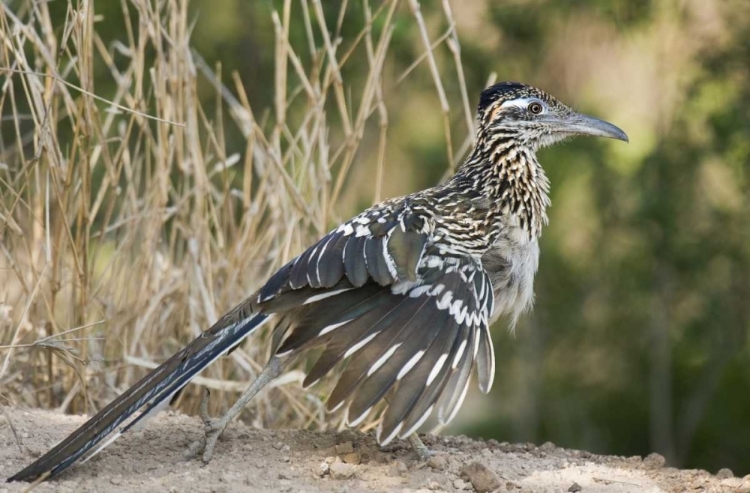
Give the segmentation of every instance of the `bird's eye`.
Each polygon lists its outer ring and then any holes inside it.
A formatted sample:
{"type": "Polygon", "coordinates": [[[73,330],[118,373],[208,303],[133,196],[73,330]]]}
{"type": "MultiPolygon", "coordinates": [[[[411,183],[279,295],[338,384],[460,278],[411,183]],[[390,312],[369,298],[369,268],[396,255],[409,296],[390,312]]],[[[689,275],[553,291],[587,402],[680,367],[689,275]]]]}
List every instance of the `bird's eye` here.
{"type": "Polygon", "coordinates": [[[534,101],[536,102],[532,102],[527,106],[528,111],[535,115],[538,115],[542,113],[544,109],[543,105],[541,103],[534,101]]]}

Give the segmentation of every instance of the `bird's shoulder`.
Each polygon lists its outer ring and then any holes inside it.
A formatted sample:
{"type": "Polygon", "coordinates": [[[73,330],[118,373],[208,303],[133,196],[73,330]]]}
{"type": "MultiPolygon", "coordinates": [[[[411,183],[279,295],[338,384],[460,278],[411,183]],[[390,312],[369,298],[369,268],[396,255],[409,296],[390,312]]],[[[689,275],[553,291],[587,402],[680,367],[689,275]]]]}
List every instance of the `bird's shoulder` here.
{"type": "MultiPolygon", "coordinates": [[[[392,286],[395,291],[404,291],[455,270],[482,270],[481,257],[455,248],[446,236],[446,229],[440,227],[446,215],[452,212],[436,206],[437,199],[423,192],[386,200],[365,210],[338,226],[276,272],[259,291],[256,302],[263,303],[289,291],[298,291],[303,288],[332,289],[362,286],[371,280],[382,286],[392,286]]],[[[478,207],[477,204],[464,204],[460,207],[478,207]]]]}

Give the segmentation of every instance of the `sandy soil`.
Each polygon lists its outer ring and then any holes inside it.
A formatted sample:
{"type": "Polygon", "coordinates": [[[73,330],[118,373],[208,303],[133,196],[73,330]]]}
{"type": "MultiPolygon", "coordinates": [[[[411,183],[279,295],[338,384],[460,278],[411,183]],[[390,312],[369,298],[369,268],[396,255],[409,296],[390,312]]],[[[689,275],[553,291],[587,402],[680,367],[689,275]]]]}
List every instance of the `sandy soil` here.
{"type": "MultiPolygon", "coordinates": [[[[284,492],[311,491],[356,492],[361,491],[428,491],[595,492],[750,492],[750,478],[717,477],[702,471],[666,468],[660,456],[626,458],[598,456],[584,452],[559,448],[549,443],[541,446],[476,441],[463,437],[425,437],[424,442],[437,453],[426,463],[417,461],[404,442],[381,451],[370,436],[348,431],[343,433],[257,430],[238,423],[231,426],[219,442],[212,462],[205,467],[200,461],[183,459],[184,450],[203,432],[199,418],[167,412],[151,420],[145,429],[121,438],[89,463],[72,468],[57,479],[36,487],[38,492],[78,492],[87,491],[138,492],[155,491],[183,492],[278,491],[284,492]]],[[[5,416],[0,415],[0,478],[6,478],[55,444],[83,421],[83,417],[67,416],[44,411],[6,410],[5,416]],[[9,418],[22,444],[22,451],[8,424],[9,418]]],[[[26,485],[21,483],[0,483],[0,493],[22,491],[26,485]]]]}

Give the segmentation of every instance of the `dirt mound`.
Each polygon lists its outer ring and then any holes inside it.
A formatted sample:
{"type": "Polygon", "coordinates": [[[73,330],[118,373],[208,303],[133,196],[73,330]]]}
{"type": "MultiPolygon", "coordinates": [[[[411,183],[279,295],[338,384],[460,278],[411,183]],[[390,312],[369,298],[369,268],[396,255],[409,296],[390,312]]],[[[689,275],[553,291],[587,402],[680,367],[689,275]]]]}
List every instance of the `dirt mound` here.
{"type": "MultiPolygon", "coordinates": [[[[199,460],[182,458],[186,448],[202,434],[202,426],[198,418],[167,412],[151,420],[144,430],[124,436],[91,461],[70,470],[57,479],[40,485],[35,492],[132,491],[194,491],[199,492],[274,491],[461,491],[562,492],[652,492],[671,491],[750,492],[750,478],[718,478],[703,471],[667,469],[658,455],[646,459],[598,456],[585,452],[559,448],[549,443],[539,446],[476,441],[465,437],[425,437],[424,441],[436,454],[426,463],[417,461],[405,442],[380,450],[371,436],[349,431],[343,433],[290,430],[258,430],[235,422],[218,443],[212,462],[205,467],[199,460]]],[[[83,417],[67,416],[44,411],[7,410],[6,416],[0,416],[0,478],[6,478],[46,451],[84,421],[83,417]],[[19,446],[8,423],[9,418],[21,442],[19,446]]],[[[22,491],[27,485],[20,483],[0,483],[0,493],[22,491]]]]}

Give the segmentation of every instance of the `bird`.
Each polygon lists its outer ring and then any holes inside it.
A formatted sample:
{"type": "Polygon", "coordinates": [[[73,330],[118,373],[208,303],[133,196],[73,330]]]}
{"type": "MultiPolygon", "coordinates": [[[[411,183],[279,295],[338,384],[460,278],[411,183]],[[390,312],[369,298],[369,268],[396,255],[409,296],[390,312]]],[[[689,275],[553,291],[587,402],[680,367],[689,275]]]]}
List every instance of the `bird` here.
{"type": "Polygon", "coordinates": [[[315,347],[321,352],[304,379],[303,386],[313,385],[336,368],[344,368],[325,405],[330,412],[344,408],[346,424],[356,428],[376,409],[380,414],[375,438],[382,447],[396,439],[408,439],[422,458],[427,454],[416,433],[428,422],[440,428],[451,421],[461,407],[475,369],[480,391],[490,392],[496,365],[489,326],[502,315],[508,316],[512,327],[533,302],[533,281],[539,265],[539,240],[548,218],[550,183],[537,157],[537,150],[573,136],[598,136],[629,142],[625,132],[611,123],[574,111],[547,92],[518,82],[501,82],[482,90],[478,101],[475,146],[450,178],[433,187],[376,204],[338,226],[276,272],[256,291],[187,345],[98,412],[63,441],[7,481],[41,481],[58,475],[83,458],[83,462],[162,407],[202,369],[240,344],[246,338],[268,324],[272,329],[273,356],[244,394],[220,420],[211,419],[206,413],[208,393],[201,405],[206,435],[193,446],[209,462],[217,439],[227,425],[262,387],[281,373],[295,357],[315,347]]]}

